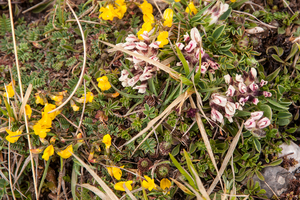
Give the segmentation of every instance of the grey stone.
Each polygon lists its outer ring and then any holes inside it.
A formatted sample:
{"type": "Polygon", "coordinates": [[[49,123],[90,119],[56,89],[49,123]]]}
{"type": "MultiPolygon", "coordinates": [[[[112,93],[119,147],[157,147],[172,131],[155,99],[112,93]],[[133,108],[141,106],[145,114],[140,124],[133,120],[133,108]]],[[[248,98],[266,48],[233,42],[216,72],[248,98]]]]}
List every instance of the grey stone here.
{"type": "Polygon", "coordinates": [[[284,143],[278,147],[280,147],[282,148],[282,152],[277,156],[282,157],[288,154],[287,158],[294,158],[298,163],[295,165],[289,168],[289,172],[293,172],[300,167],[300,147],[298,145],[291,141],[291,144],[289,145],[285,143],[284,143]],[[289,154],[291,155],[288,155],[289,154]]]}
{"type": "Polygon", "coordinates": [[[258,181],[261,188],[266,190],[266,195],[269,199],[270,198],[274,195],[270,188],[275,192],[277,196],[279,196],[288,189],[289,184],[291,180],[295,178],[289,171],[279,166],[274,166],[276,167],[270,166],[272,167],[267,167],[262,170],[261,172],[263,176],[265,179],[265,181],[261,181],[256,175],[253,178],[254,182],[258,181]]]}

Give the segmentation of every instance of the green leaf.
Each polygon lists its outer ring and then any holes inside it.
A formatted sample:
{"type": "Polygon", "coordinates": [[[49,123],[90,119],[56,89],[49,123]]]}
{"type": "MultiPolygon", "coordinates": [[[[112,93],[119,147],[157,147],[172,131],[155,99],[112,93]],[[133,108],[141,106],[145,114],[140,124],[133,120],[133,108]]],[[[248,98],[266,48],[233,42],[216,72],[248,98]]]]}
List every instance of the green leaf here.
{"type": "Polygon", "coordinates": [[[212,33],[212,37],[213,37],[215,41],[219,38],[224,31],[225,27],[225,25],[221,25],[223,26],[220,26],[214,30],[213,35],[212,33]]]}
{"type": "MultiPolygon", "coordinates": [[[[181,76],[180,79],[181,80],[183,84],[191,86],[189,85],[193,85],[192,81],[191,81],[185,77],[183,76],[181,76]]],[[[200,70],[200,69],[199,68],[199,70],[200,70]]]]}
{"type": "Polygon", "coordinates": [[[230,4],[233,9],[238,7],[242,5],[249,0],[240,0],[242,1],[237,1],[232,4],[230,4]]]}
{"type": "Polygon", "coordinates": [[[190,174],[187,173],[187,172],[180,164],[173,156],[173,155],[169,153],[169,155],[172,161],[177,168],[180,172],[188,181],[191,186],[195,188],[195,183],[193,179],[190,174]]]}
{"type": "Polygon", "coordinates": [[[257,151],[260,152],[261,152],[261,144],[259,140],[257,139],[259,138],[253,137],[253,139],[254,145],[257,151]]]}
{"type": "Polygon", "coordinates": [[[255,173],[260,180],[264,181],[265,179],[261,173],[262,172],[260,172],[257,170],[256,169],[255,173]]]}
{"type": "Polygon", "coordinates": [[[250,154],[249,153],[245,153],[241,158],[243,160],[247,160],[249,158],[250,154]]]}
{"type": "Polygon", "coordinates": [[[287,61],[291,58],[297,53],[298,49],[298,47],[296,43],[294,43],[291,50],[289,55],[288,56],[285,60],[286,61],[287,61]]]}
{"type": "Polygon", "coordinates": [[[279,94],[283,94],[286,90],[286,88],[280,85],[278,85],[277,88],[277,90],[279,94]]]}
{"type": "Polygon", "coordinates": [[[297,129],[297,127],[293,128],[290,128],[285,131],[289,133],[294,133],[297,129]]]}
{"type": "Polygon", "coordinates": [[[278,68],[273,72],[266,77],[266,80],[269,82],[273,81],[272,80],[276,78],[281,70],[280,66],[279,68],[278,68]]]}
{"type": "Polygon", "coordinates": [[[229,8],[228,10],[219,17],[219,20],[225,20],[230,16],[232,9],[233,8],[229,8]]]}
{"type": "Polygon", "coordinates": [[[39,5],[30,12],[34,13],[39,13],[46,9],[53,1],[49,0],[51,1],[46,1],[46,2],[39,5]]]}
{"type": "Polygon", "coordinates": [[[271,121],[272,117],[272,111],[271,107],[265,104],[259,104],[258,106],[259,110],[263,111],[264,112],[264,116],[270,119],[271,121]]]}
{"type": "Polygon", "coordinates": [[[82,52],[82,50],[76,50],[72,47],[68,45],[62,45],[63,48],[70,51],[78,53],[82,52]]]}
{"type": "Polygon", "coordinates": [[[235,115],[236,117],[240,117],[249,116],[252,114],[250,112],[246,111],[237,110],[237,111],[235,115]]]}
{"type": "Polygon", "coordinates": [[[175,45],[178,56],[183,65],[185,72],[186,77],[189,73],[189,66],[186,60],[181,51],[177,46],[178,45],[175,45]]]}
{"type": "Polygon", "coordinates": [[[229,50],[227,51],[220,51],[220,53],[225,55],[231,58],[234,58],[234,54],[229,50]]]}
{"type": "Polygon", "coordinates": [[[266,53],[268,54],[268,52],[270,49],[274,49],[279,57],[283,55],[283,48],[275,46],[271,46],[266,49],[266,53]]]}
{"type": "Polygon", "coordinates": [[[270,99],[267,99],[268,102],[274,106],[281,109],[288,110],[289,108],[290,107],[286,107],[275,101],[270,99]]]}
{"type": "Polygon", "coordinates": [[[214,88],[209,88],[203,89],[199,89],[198,92],[201,93],[207,92],[216,91],[222,88],[223,87],[218,87],[214,88]]]}
{"type": "Polygon", "coordinates": [[[180,147],[182,145],[178,144],[172,151],[171,153],[174,157],[175,156],[179,153],[180,147]]]}
{"type": "Polygon", "coordinates": [[[277,117],[281,119],[282,118],[291,118],[292,116],[292,114],[291,113],[287,111],[288,112],[280,111],[277,116],[277,117]]]}
{"type": "Polygon", "coordinates": [[[281,63],[284,63],[284,61],[280,59],[278,55],[274,54],[270,55],[277,61],[281,63]]]}
{"type": "Polygon", "coordinates": [[[276,160],[271,162],[271,163],[264,165],[264,167],[269,166],[276,166],[280,165],[283,161],[283,159],[280,159],[276,160]]]}
{"type": "Polygon", "coordinates": [[[184,156],[187,162],[187,164],[190,174],[193,176],[194,180],[195,178],[193,171],[195,172],[198,177],[198,174],[194,166],[193,165],[191,160],[187,152],[184,150],[184,156]]]}
{"type": "Polygon", "coordinates": [[[291,120],[289,119],[285,119],[287,118],[283,119],[279,119],[277,122],[278,125],[281,126],[285,126],[289,124],[291,120]]]}

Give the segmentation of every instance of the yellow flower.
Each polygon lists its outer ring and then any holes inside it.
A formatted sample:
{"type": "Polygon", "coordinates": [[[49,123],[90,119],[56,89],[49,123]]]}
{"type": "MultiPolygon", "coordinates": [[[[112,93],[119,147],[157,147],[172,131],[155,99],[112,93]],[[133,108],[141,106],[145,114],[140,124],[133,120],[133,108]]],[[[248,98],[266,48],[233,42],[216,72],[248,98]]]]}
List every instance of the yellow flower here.
{"type": "Polygon", "coordinates": [[[29,119],[31,118],[32,110],[30,106],[31,105],[26,104],[25,107],[25,112],[29,119]]]}
{"type": "Polygon", "coordinates": [[[165,10],[163,16],[163,17],[165,20],[163,25],[169,27],[173,26],[172,25],[173,15],[173,10],[169,8],[165,10]]]}
{"type": "Polygon", "coordinates": [[[162,31],[164,32],[159,32],[159,34],[157,38],[157,41],[161,42],[160,43],[159,47],[161,48],[162,47],[167,44],[168,44],[169,40],[168,42],[168,32],[166,31],[162,31]]]}
{"type": "Polygon", "coordinates": [[[35,135],[37,135],[41,138],[45,138],[47,136],[47,132],[50,132],[50,129],[49,128],[44,126],[40,123],[39,122],[33,126],[33,128],[35,135]]]}
{"type": "Polygon", "coordinates": [[[144,0],[144,1],[139,7],[142,11],[143,14],[150,13],[152,14],[153,12],[153,8],[151,4],[146,1],[148,0],[144,0]]]}
{"type": "Polygon", "coordinates": [[[6,89],[7,93],[5,91],[4,96],[7,97],[7,95],[9,99],[10,98],[13,97],[15,93],[14,92],[12,85],[12,81],[10,84],[6,86],[6,89]],[[8,95],[6,94],[8,93],[8,95]]]}
{"type": "MultiPolygon", "coordinates": [[[[92,102],[94,97],[93,93],[91,92],[87,92],[86,97],[86,101],[85,102],[92,102]]],[[[83,93],[83,97],[80,98],[79,102],[82,103],[84,102],[84,100],[85,98],[83,93]]]]}
{"type": "Polygon", "coordinates": [[[114,185],[115,190],[124,191],[125,191],[125,190],[123,186],[124,183],[125,185],[128,189],[129,190],[131,191],[132,190],[132,186],[130,185],[134,182],[132,181],[125,181],[127,182],[121,181],[123,182],[119,182],[114,185]]]}
{"type": "Polygon", "coordinates": [[[108,149],[111,145],[111,136],[108,134],[106,134],[103,138],[102,142],[106,145],[106,149],[108,149]]]}
{"type": "Polygon", "coordinates": [[[180,0],[175,0],[175,2],[180,2],[180,0]]]}
{"type": "Polygon", "coordinates": [[[46,105],[45,104],[44,100],[40,97],[39,93],[37,93],[35,94],[36,102],[35,100],[36,104],[46,105]]]}
{"type": "Polygon", "coordinates": [[[164,190],[170,188],[171,184],[171,181],[168,179],[167,178],[163,178],[160,182],[160,187],[164,190]]]}
{"type": "Polygon", "coordinates": [[[152,25],[154,22],[154,18],[153,14],[149,13],[147,13],[143,15],[143,20],[146,24],[146,22],[150,22],[152,25]]]}
{"type": "Polygon", "coordinates": [[[188,6],[185,11],[186,13],[193,14],[191,13],[197,14],[197,12],[198,12],[193,3],[194,2],[190,2],[188,6]]]}
{"type": "Polygon", "coordinates": [[[236,0],[229,0],[232,2],[236,2],[236,0]]]}
{"type": "MultiPolygon", "coordinates": [[[[120,180],[122,175],[122,170],[120,168],[114,167],[107,167],[108,173],[111,175],[109,176],[113,176],[118,180],[120,180]]],[[[124,166],[121,166],[122,169],[124,166]]]]}
{"type": "Polygon", "coordinates": [[[72,154],[73,153],[73,149],[72,145],[69,145],[65,150],[57,152],[58,155],[64,159],[65,159],[69,158],[72,154]]]}
{"type": "Polygon", "coordinates": [[[144,33],[144,31],[145,31],[149,32],[152,28],[152,23],[150,22],[145,22],[142,26],[142,27],[138,32],[137,34],[139,39],[142,40],[144,40],[144,38],[140,36],[140,35],[144,33]]]}
{"type": "Polygon", "coordinates": [[[47,161],[50,159],[48,158],[54,154],[54,149],[53,145],[51,145],[47,147],[44,151],[42,158],[47,161]]]}
{"type": "Polygon", "coordinates": [[[60,111],[56,111],[49,114],[47,113],[55,109],[57,107],[53,104],[49,104],[47,102],[44,108],[44,112],[42,112],[42,116],[47,115],[48,115],[51,120],[54,120],[56,116],[60,113],[60,111]]]}
{"type": "Polygon", "coordinates": [[[127,10],[126,4],[125,4],[124,0],[117,0],[114,2],[118,5],[116,7],[117,9],[115,11],[116,14],[119,19],[122,19],[127,10]]]}
{"type": "Polygon", "coordinates": [[[102,7],[100,8],[100,12],[102,12],[99,17],[100,18],[102,18],[104,20],[108,20],[112,21],[114,17],[117,17],[116,13],[112,4],[107,5],[106,7],[102,7]]]}
{"type": "Polygon", "coordinates": [[[71,105],[73,110],[76,111],[80,110],[79,109],[79,107],[74,103],[75,104],[71,105]]]}
{"type": "Polygon", "coordinates": [[[22,134],[22,131],[18,130],[19,131],[12,132],[11,130],[7,129],[6,128],[6,132],[10,135],[6,136],[6,140],[11,143],[15,143],[19,138],[21,136],[16,137],[12,137],[14,136],[22,134]]]}
{"type": "Polygon", "coordinates": [[[109,90],[111,87],[111,86],[108,80],[107,76],[104,76],[97,78],[98,83],[98,87],[103,91],[109,90]]]}
{"type": "MultiPolygon", "coordinates": [[[[82,133],[80,133],[75,137],[78,139],[82,138],[82,136],[83,138],[82,133]]],[[[78,140],[79,143],[83,143],[85,141],[83,140],[78,140]]]]}
{"type": "Polygon", "coordinates": [[[114,99],[115,98],[119,96],[119,94],[120,93],[116,92],[111,95],[114,99]]]}
{"type": "Polygon", "coordinates": [[[152,189],[156,189],[156,186],[154,182],[154,179],[149,178],[151,177],[145,176],[143,177],[147,180],[143,180],[142,185],[144,188],[150,190],[148,191],[152,191],[152,189]]]}

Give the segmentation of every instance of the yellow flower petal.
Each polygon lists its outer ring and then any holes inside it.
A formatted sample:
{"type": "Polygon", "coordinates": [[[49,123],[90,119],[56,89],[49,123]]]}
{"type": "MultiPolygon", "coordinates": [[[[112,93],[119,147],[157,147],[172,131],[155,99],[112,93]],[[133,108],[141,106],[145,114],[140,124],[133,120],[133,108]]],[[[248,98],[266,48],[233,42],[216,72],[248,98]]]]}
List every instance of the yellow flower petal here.
{"type": "Polygon", "coordinates": [[[71,145],[69,145],[65,150],[57,152],[58,155],[64,159],[66,159],[70,157],[72,155],[73,151],[73,146],[71,145]]]}
{"type": "Polygon", "coordinates": [[[51,145],[47,147],[44,151],[42,158],[47,161],[50,159],[48,158],[54,154],[54,149],[53,145],[51,145]]]}
{"type": "Polygon", "coordinates": [[[36,104],[46,105],[45,104],[44,100],[40,97],[39,93],[36,93],[35,96],[36,102],[35,100],[36,104]]]}
{"type": "Polygon", "coordinates": [[[190,2],[187,8],[186,8],[185,12],[190,14],[190,16],[193,12],[195,16],[196,13],[197,14],[198,11],[195,7],[193,2],[190,2]]]}
{"type": "MultiPolygon", "coordinates": [[[[109,176],[113,176],[118,180],[120,180],[122,175],[122,170],[120,168],[116,167],[107,167],[108,173],[111,175],[109,176]]],[[[125,166],[120,167],[122,168],[125,166]]]]}
{"type": "Polygon", "coordinates": [[[32,110],[30,106],[31,105],[26,104],[25,107],[25,112],[29,119],[31,118],[32,110]]]}
{"type": "MultiPolygon", "coordinates": [[[[84,102],[92,102],[94,97],[93,93],[89,92],[87,92],[86,97],[86,101],[84,102]]],[[[79,102],[82,103],[83,103],[85,98],[83,93],[83,97],[80,98],[79,102]]]]}
{"type": "Polygon", "coordinates": [[[162,31],[164,32],[159,32],[159,34],[157,38],[157,41],[161,42],[160,43],[159,47],[161,48],[162,47],[167,44],[168,44],[169,40],[168,42],[168,32],[166,31],[162,31]]]}
{"type": "Polygon", "coordinates": [[[152,191],[152,189],[156,189],[156,186],[154,182],[154,179],[149,178],[151,177],[145,176],[143,177],[147,180],[143,180],[142,183],[142,187],[145,187],[143,188],[150,190],[148,191],[152,191]]]}
{"type": "Polygon", "coordinates": [[[108,134],[106,134],[103,138],[102,142],[106,145],[106,149],[108,149],[111,145],[111,136],[108,134]]]}
{"type": "Polygon", "coordinates": [[[132,186],[130,185],[134,182],[132,181],[125,181],[127,182],[121,181],[123,182],[119,182],[114,185],[115,190],[124,191],[125,191],[125,190],[123,186],[124,182],[125,184],[129,191],[130,190],[131,191],[132,190],[132,186]]]}
{"type": "Polygon", "coordinates": [[[167,189],[170,188],[171,184],[171,181],[169,179],[165,178],[163,178],[160,182],[160,186],[164,191],[167,187],[167,189]]]}
{"type": "Polygon", "coordinates": [[[6,128],[6,132],[10,135],[6,136],[6,140],[11,143],[15,143],[19,138],[21,136],[15,137],[13,136],[20,135],[22,134],[22,131],[18,130],[19,131],[12,132],[11,130],[7,129],[6,128]]]}
{"type": "Polygon", "coordinates": [[[163,16],[163,17],[165,20],[163,25],[169,27],[173,26],[172,25],[173,17],[173,10],[169,8],[165,10],[163,16]]]}
{"type": "Polygon", "coordinates": [[[108,80],[107,76],[103,76],[97,79],[98,83],[98,87],[103,91],[109,90],[111,87],[111,86],[108,80]]]}
{"type": "Polygon", "coordinates": [[[148,0],[144,0],[144,1],[139,7],[142,11],[143,14],[150,13],[152,14],[153,12],[153,8],[151,4],[146,1],[148,0]]]}
{"type": "Polygon", "coordinates": [[[4,93],[4,96],[7,97],[8,96],[9,98],[13,97],[15,93],[14,92],[12,85],[12,83],[10,83],[10,84],[6,86],[6,91],[8,91],[4,93]],[[8,95],[7,94],[8,92],[8,95]]]}

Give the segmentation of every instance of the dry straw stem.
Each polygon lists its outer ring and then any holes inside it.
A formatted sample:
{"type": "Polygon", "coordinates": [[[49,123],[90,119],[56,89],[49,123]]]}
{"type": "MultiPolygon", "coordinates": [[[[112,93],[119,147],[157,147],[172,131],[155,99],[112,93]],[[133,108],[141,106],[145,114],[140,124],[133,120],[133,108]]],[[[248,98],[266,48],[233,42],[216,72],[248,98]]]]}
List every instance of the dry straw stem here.
{"type": "Polygon", "coordinates": [[[96,180],[106,193],[105,195],[107,200],[119,200],[118,198],[113,192],[99,176],[86,164],[77,156],[73,153],[72,154],[81,164],[93,177],[96,180]]]}
{"type": "Polygon", "coordinates": [[[68,2],[68,1],[66,2],[74,16],[78,24],[82,37],[84,53],[84,57],[82,69],[81,74],[79,78],[79,80],[76,85],[72,92],[65,102],[64,102],[59,106],[55,109],[47,113],[49,113],[49,114],[54,112],[60,109],[66,105],[71,99],[72,98],[79,87],[83,79],[84,73],[85,73],[86,61],[86,56],[87,58],[86,51],[86,43],[83,30],[81,25],[76,15],[76,14],[68,2]]]}
{"type": "Polygon", "coordinates": [[[119,46],[116,46],[112,44],[103,41],[99,41],[106,45],[112,47],[113,47],[113,49],[109,49],[108,52],[121,51],[135,57],[145,61],[146,62],[156,66],[157,67],[162,70],[169,74],[169,75],[175,79],[180,80],[181,76],[181,74],[180,74],[173,69],[167,66],[162,64],[162,63],[155,61],[149,58],[139,54],[135,53],[134,53],[119,46]]]}
{"type": "Polygon", "coordinates": [[[107,195],[102,192],[96,187],[89,184],[78,184],[78,186],[85,188],[91,191],[97,195],[99,197],[104,200],[108,200],[107,195]]]}
{"type": "MultiPolygon", "coordinates": [[[[83,119],[84,115],[85,108],[86,104],[86,84],[84,79],[84,100],[83,105],[82,112],[79,124],[77,130],[75,134],[76,137],[78,133],[82,124],[83,119]]],[[[84,138],[85,137],[87,137],[83,134],[85,133],[82,133],[84,138]]]]}
{"type": "MultiPolygon", "coordinates": [[[[205,200],[207,199],[203,199],[200,194],[200,193],[196,191],[193,187],[186,182],[183,183],[196,195],[197,200],[205,200]]],[[[207,200],[210,200],[209,196],[207,200]]]]}
{"type": "Polygon", "coordinates": [[[16,199],[14,192],[12,181],[11,174],[11,169],[10,156],[10,152],[11,154],[10,149],[10,143],[9,141],[8,148],[8,164],[9,178],[11,192],[14,200],[16,199]]]}
{"type": "Polygon", "coordinates": [[[22,115],[25,110],[25,107],[32,91],[32,84],[29,84],[29,85],[25,94],[24,98],[22,102],[22,104],[20,108],[19,119],[20,120],[22,115]]]}
{"type": "MultiPolygon", "coordinates": [[[[10,18],[12,33],[14,49],[14,52],[16,63],[18,78],[18,80],[20,88],[21,97],[22,103],[23,101],[23,96],[22,83],[21,78],[19,65],[18,58],[16,42],[15,35],[13,19],[12,9],[11,0],[8,0],[9,6],[9,10],[10,18]]],[[[32,170],[34,185],[35,194],[38,200],[38,198],[37,183],[33,157],[31,151],[30,151],[30,155],[31,161],[32,170]]],[[[25,106],[23,110],[24,114],[24,118],[26,127],[26,132],[29,133],[28,122],[27,123],[27,118],[25,110],[25,106]]],[[[27,135],[28,141],[28,145],[30,150],[31,150],[32,148],[31,143],[30,136],[29,134],[27,135]]]]}
{"type": "Polygon", "coordinates": [[[155,118],[150,121],[145,129],[144,129],[139,133],[131,139],[121,146],[120,145],[120,149],[124,146],[132,142],[142,135],[155,125],[156,121],[157,123],[160,119],[160,121],[144,139],[139,145],[137,148],[143,143],[145,139],[147,139],[151,134],[163,120],[164,119],[165,119],[175,106],[179,104],[181,102],[186,100],[191,94],[192,93],[185,92],[176,98],[161,114],[155,118]]]}
{"type": "MultiPolygon", "coordinates": [[[[220,176],[221,176],[226,168],[228,163],[230,159],[233,155],[233,153],[239,140],[240,136],[242,132],[244,122],[243,122],[239,130],[234,138],[226,155],[222,164],[219,172],[220,176]]],[[[216,177],[208,190],[208,194],[212,194],[211,193],[217,184],[220,179],[218,178],[220,177],[216,177]]],[[[234,174],[234,171],[233,172],[234,174]]]]}
{"type": "MultiPolygon", "coordinates": [[[[204,142],[209,155],[212,162],[217,172],[217,176],[220,180],[221,178],[221,177],[218,170],[217,166],[212,149],[208,138],[203,124],[199,113],[196,113],[195,117],[197,122],[198,126],[199,129],[204,142]]],[[[190,99],[191,106],[192,108],[196,108],[195,104],[192,98],[193,97],[188,98],[190,99]]],[[[221,186],[223,189],[223,185],[221,181],[221,186]]]]}
{"type": "Polygon", "coordinates": [[[126,187],[125,183],[123,183],[123,186],[126,192],[131,199],[132,200],[137,200],[130,190],[126,187]]]}
{"type": "Polygon", "coordinates": [[[196,171],[195,171],[193,167],[191,167],[191,169],[195,177],[198,188],[203,197],[207,200],[211,200],[210,199],[209,195],[204,187],[204,186],[196,171]]]}

